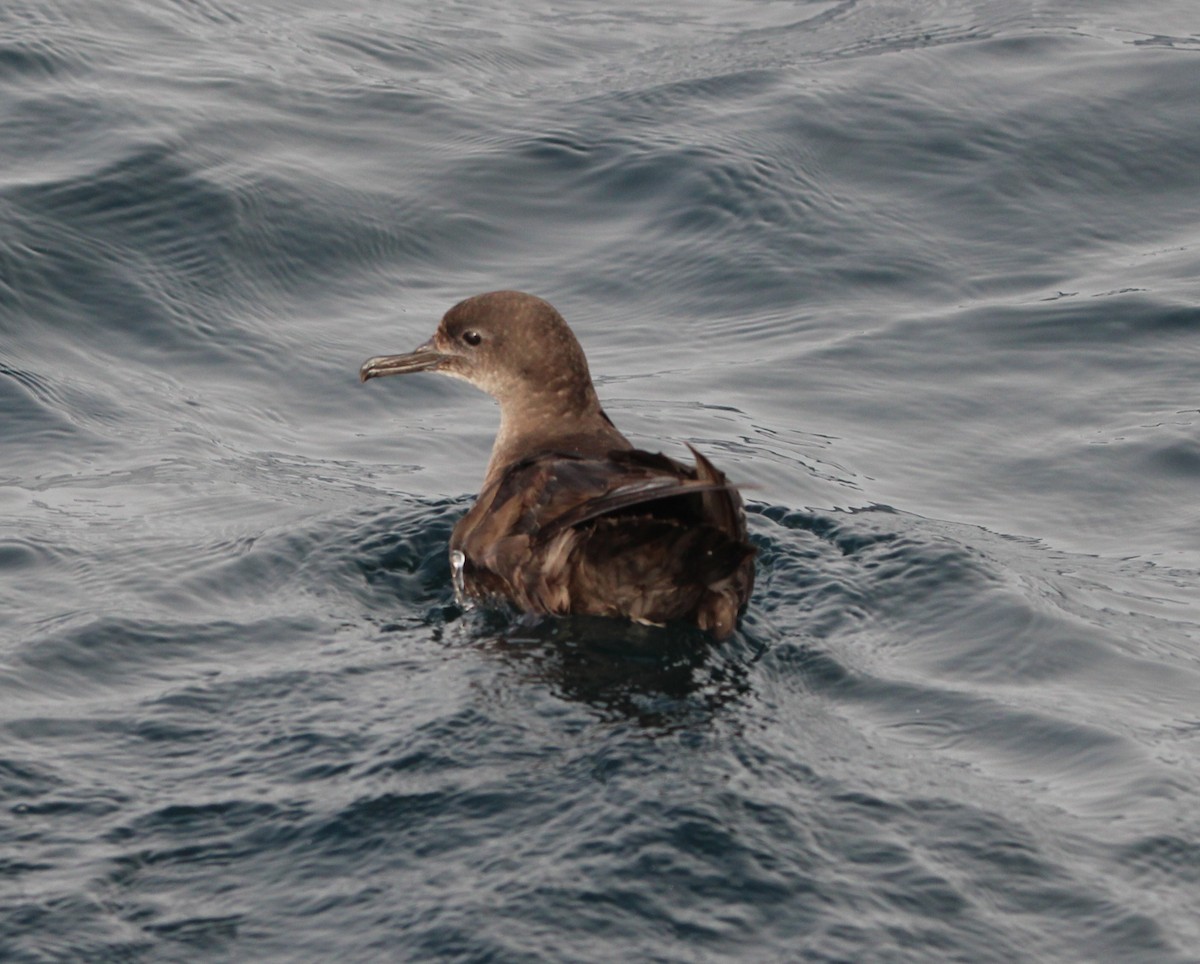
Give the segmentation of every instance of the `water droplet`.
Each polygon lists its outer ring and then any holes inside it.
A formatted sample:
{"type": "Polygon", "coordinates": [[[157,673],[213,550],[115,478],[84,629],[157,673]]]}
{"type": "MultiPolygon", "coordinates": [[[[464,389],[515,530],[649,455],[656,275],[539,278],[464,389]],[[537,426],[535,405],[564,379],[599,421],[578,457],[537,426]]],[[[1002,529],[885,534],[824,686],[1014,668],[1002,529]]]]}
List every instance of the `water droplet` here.
{"type": "Polygon", "coordinates": [[[457,601],[461,604],[465,601],[465,581],[464,577],[465,555],[459,550],[453,550],[450,554],[450,560],[452,572],[452,580],[457,601]]]}

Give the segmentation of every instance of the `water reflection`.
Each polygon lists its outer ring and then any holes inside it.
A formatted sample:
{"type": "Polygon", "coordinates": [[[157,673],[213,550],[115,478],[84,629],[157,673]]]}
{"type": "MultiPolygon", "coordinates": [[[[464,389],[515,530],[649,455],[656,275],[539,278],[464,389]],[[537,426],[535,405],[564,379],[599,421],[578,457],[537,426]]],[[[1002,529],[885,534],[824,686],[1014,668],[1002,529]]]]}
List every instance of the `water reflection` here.
{"type": "Polygon", "coordinates": [[[672,730],[718,713],[725,705],[745,699],[750,694],[749,668],[759,654],[741,635],[720,645],[700,631],[688,626],[653,627],[593,616],[524,617],[483,641],[483,647],[517,665],[528,679],[548,685],[560,697],[592,706],[609,718],[626,720],[653,730],[672,730]]]}

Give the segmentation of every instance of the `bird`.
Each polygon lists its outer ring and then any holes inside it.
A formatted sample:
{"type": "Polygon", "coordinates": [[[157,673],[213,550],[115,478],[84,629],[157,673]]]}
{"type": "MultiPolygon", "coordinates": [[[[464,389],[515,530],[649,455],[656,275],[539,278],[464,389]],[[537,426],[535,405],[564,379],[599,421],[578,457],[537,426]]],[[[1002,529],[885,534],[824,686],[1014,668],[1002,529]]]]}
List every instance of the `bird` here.
{"type": "Polygon", "coordinates": [[[756,551],[748,538],[743,501],[737,487],[690,444],[693,465],[634,446],[616,427],[600,404],[581,345],[561,314],[547,300],[521,292],[502,289],[466,298],[446,312],[432,337],[411,352],[371,357],[360,366],[360,380],[431,371],[463,380],[491,395],[500,407],[500,423],[478,498],[452,530],[449,547],[453,579],[460,597],[486,606],[507,605],[528,614],[605,616],[647,624],[689,623],[719,642],[731,636],[753,590],[756,551]]]}

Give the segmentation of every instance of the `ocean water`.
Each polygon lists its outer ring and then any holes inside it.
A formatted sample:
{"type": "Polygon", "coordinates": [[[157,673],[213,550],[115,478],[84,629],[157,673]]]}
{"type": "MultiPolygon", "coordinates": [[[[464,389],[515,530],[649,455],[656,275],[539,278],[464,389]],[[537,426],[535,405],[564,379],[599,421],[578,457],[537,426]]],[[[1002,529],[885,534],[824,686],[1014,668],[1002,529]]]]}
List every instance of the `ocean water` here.
{"type": "Polygon", "coordinates": [[[6,961],[1198,961],[1200,957],[1200,16],[1195,3],[743,0],[403,4],[371,0],[7,0],[0,8],[0,959],[6,961]],[[585,345],[606,409],[637,444],[680,457],[690,441],[745,486],[760,574],[739,634],[719,646],[690,633],[587,620],[525,621],[455,606],[445,542],[480,481],[498,418],[488,399],[451,380],[420,376],[359,385],[356,368],[366,356],[415,347],[460,297],[504,286],[534,291],[559,306],[585,345]]]}

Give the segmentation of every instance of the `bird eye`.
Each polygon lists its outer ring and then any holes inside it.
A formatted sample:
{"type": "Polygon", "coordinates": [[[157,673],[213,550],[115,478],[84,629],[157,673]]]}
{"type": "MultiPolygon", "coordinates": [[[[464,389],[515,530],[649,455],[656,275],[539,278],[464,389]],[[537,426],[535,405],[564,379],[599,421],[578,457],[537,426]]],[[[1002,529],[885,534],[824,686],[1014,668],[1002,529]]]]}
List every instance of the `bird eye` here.
{"type": "Polygon", "coordinates": [[[477,331],[471,330],[463,331],[462,339],[468,346],[478,346],[482,340],[482,335],[477,331]]]}

